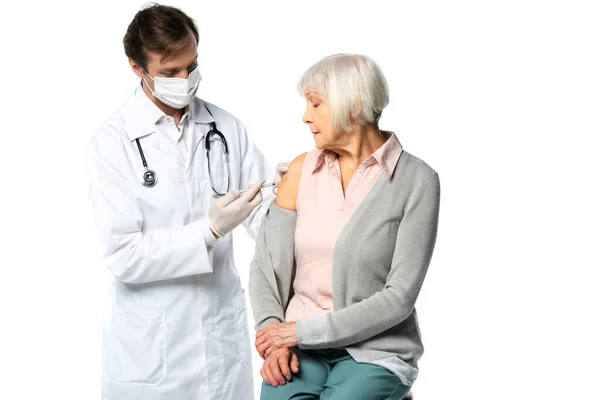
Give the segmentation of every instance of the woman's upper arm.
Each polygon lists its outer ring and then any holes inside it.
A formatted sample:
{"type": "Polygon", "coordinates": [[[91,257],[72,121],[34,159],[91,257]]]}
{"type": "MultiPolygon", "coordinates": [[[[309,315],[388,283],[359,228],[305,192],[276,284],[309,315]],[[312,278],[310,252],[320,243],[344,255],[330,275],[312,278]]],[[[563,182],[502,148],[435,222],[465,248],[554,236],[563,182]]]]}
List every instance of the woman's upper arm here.
{"type": "Polygon", "coordinates": [[[296,211],[296,202],[300,180],[302,168],[306,154],[304,153],[295,158],[290,164],[287,172],[283,177],[280,185],[277,190],[277,197],[275,203],[282,208],[296,211]]]}

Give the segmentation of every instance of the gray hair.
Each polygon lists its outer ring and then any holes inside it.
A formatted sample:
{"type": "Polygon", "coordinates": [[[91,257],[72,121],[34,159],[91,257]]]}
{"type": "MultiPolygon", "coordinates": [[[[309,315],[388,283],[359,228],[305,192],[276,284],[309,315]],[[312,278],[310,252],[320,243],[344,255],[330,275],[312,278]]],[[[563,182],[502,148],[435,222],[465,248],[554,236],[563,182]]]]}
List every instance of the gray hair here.
{"type": "Polygon", "coordinates": [[[355,123],[370,124],[377,124],[383,110],[389,102],[389,95],[387,82],[379,66],[367,56],[355,54],[336,54],[324,58],[308,69],[299,80],[298,89],[301,95],[311,90],[327,98],[330,105],[332,127],[334,131],[343,132],[351,132],[355,127],[355,123]]]}

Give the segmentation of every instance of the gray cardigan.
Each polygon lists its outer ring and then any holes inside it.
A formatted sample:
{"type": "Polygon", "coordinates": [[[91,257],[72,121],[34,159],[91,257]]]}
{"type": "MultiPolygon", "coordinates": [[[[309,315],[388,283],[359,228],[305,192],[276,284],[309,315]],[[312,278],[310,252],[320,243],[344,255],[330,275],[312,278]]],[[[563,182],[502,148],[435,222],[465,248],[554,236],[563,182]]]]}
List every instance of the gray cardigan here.
{"type": "MultiPolygon", "coordinates": [[[[423,353],[415,306],[416,301],[427,271],[436,241],[439,211],[440,185],[438,175],[428,164],[403,150],[392,176],[388,179],[383,172],[367,196],[360,204],[342,231],[336,243],[333,260],[333,295],[334,311],[321,317],[297,321],[298,348],[304,349],[345,348],[356,361],[382,366],[397,375],[405,385],[412,385],[418,374],[417,363],[423,353]]],[[[294,239],[297,212],[283,209],[272,203],[257,237],[255,255],[251,263],[249,290],[257,331],[274,322],[284,322],[285,311],[293,294],[293,283],[295,274],[294,239]]]]}

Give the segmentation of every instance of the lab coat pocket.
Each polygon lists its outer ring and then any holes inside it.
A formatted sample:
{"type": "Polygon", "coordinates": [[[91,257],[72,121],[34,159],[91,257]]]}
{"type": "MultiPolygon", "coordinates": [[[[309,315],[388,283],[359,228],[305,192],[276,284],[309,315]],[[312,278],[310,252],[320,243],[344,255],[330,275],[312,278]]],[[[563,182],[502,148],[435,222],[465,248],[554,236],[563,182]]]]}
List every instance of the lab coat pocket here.
{"type": "Polygon", "coordinates": [[[166,377],[165,317],[164,311],[152,311],[127,308],[113,304],[106,328],[105,367],[107,380],[117,384],[144,385],[157,385],[166,377]]]}
{"type": "Polygon", "coordinates": [[[232,301],[235,321],[236,333],[236,340],[241,364],[245,369],[249,369],[251,363],[250,344],[248,330],[247,313],[245,299],[245,292],[242,290],[242,294],[235,296],[232,301]]]}

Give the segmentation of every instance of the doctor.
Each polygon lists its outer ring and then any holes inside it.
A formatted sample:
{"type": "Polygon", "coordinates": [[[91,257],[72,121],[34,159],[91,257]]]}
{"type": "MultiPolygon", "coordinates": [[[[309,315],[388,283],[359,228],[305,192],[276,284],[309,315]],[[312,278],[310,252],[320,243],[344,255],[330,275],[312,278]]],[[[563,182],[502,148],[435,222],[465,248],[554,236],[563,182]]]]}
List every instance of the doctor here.
{"type": "MultiPolygon", "coordinates": [[[[102,125],[91,140],[92,170],[90,192],[105,263],[114,277],[104,328],[102,400],[183,400],[245,400],[253,398],[251,351],[244,294],[233,258],[231,231],[241,223],[253,238],[273,197],[263,200],[261,186],[272,173],[264,157],[248,136],[241,122],[228,112],[195,96],[200,79],[197,59],[198,31],[193,20],[177,8],[153,5],[138,12],[127,29],[123,43],[132,70],[140,79],[139,84],[121,108],[102,125]]],[[[286,168],[281,163],[279,177],[286,168]]]]}

